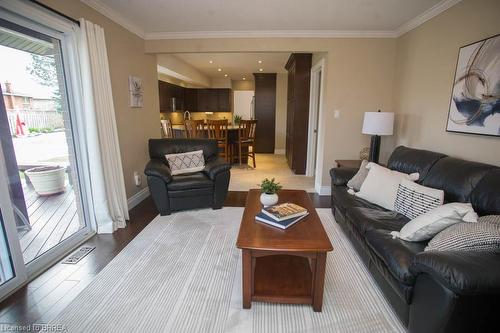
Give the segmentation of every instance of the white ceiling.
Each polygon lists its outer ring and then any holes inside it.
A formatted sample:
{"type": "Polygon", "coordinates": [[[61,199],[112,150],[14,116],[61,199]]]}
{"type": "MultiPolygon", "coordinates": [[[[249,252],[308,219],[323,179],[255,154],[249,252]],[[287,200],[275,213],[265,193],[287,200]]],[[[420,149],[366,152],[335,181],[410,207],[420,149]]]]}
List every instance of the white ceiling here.
{"type": "Polygon", "coordinates": [[[253,73],[283,73],[287,73],[284,67],[291,53],[180,53],[174,55],[183,61],[194,67],[204,74],[211,78],[225,78],[224,74],[227,74],[229,79],[236,80],[240,80],[244,77],[248,80],[253,80],[253,73]],[[263,62],[259,64],[259,59],[263,62]],[[262,72],[258,70],[263,68],[262,72]],[[209,61],[213,61],[212,65],[209,61]],[[218,71],[219,67],[222,71],[218,71]]]}
{"type": "Polygon", "coordinates": [[[300,37],[372,36],[377,37],[394,37],[412,29],[462,0],[147,0],[80,0],[128,29],[147,39],[164,38],[233,37],[295,36],[300,37]]]}

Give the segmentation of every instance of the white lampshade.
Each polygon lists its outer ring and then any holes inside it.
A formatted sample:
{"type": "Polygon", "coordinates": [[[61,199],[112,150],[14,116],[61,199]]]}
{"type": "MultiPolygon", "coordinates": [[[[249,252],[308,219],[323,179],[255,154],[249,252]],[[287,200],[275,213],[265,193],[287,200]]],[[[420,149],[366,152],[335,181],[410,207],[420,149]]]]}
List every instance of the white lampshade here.
{"type": "Polygon", "coordinates": [[[390,112],[365,112],[364,117],[362,132],[363,134],[376,135],[393,135],[394,113],[390,112]]]}

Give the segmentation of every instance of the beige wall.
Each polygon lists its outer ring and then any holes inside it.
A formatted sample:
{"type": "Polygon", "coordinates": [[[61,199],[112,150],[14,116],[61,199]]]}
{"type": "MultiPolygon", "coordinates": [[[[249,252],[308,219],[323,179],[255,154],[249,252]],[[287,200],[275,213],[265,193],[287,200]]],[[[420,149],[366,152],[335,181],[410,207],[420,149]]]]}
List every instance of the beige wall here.
{"type": "Polygon", "coordinates": [[[392,94],[396,51],[396,39],[380,38],[333,39],[321,38],[247,38],[243,39],[201,39],[179,40],[145,40],[146,52],[156,53],[183,52],[325,52],[325,60],[323,113],[320,117],[320,133],[325,133],[320,139],[319,146],[323,148],[323,163],[319,166],[321,177],[321,184],[325,189],[329,187],[330,181],[328,170],[335,165],[335,159],[357,158],[361,148],[369,145],[369,137],[361,134],[362,121],[364,112],[380,109],[388,111],[392,109],[393,98],[392,94]],[[334,110],[340,110],[340,119],[333,118],[334,110]]]}
{"type": "Polygon", "coordinates": [[[160,137],[158,88],[157,83],[156,56],[144,54],[144,40],[115,23],[79,1],[42,0],[43,3],[65,14],[77,19],[82,17],[104,28],[109,62],[113,96],[123,168],[127,197],[131,197],[141,189],[147,186],[144,176],[142,187],[135,187],[133,180],[133,172],[138,171],[142,176],[145,165],[149,159],[147,144],[148,138],[160,137]],[[129,74],[142,78],[144,87],[144,107],[139,109],[133,109],[129,107],[128,79],[129,74]]]}
{"type": "Polygon", "coordinates": [[[438,151],[454,156],[482,162],[500,165],[500,138],[445,132],[452,86],[458,53],[460,47],[496,34],[500,33],[500,0],[465,0],[414,30],[397,39],[397,67],[394,94],[394,109],[397,113],[396,135],[394,139],[384,141],[388,143],[383,149],[394,147],[391,143],[438,151]]]}
{"type": "Polygon", "coordinates": [[[285,73],[278,73],[276,80],[276,115],[275,122],[276,120],[275,132],[275,150],[280,150],[284,153],[286,142],[286,130],[287,108],[287,91],[288,75],[285,73]]]}
{"type": "Polygon", "coordinates": [[[169,71],[169,73],[164,73],[179,80],[195,86],[204,87],[211,87],[211,79],[200,71],[194,67],[189,64],[185,63],[182,59],[174,55],[168,54],[157,54],[156,57],[158,65],[165,69],[169,71]]]}

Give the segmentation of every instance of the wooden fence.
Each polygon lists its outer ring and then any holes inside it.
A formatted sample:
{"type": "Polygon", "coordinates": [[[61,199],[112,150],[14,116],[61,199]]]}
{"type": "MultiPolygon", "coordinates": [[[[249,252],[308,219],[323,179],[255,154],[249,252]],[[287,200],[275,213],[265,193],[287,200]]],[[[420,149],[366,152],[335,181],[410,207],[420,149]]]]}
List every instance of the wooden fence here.
{"type": "Polygon", "coordinates": [[[7,113],[10,130],[12,135],[16,133],[16,118],[18,114],[22,122],[24,122],[26,126],[26,131],[30,128],[34,128],[41,129],[48,128],[53,129],[64,128],[63,118],[62,114],[54,110],[47,111],[31,110],[8,110],[7,113]]]}

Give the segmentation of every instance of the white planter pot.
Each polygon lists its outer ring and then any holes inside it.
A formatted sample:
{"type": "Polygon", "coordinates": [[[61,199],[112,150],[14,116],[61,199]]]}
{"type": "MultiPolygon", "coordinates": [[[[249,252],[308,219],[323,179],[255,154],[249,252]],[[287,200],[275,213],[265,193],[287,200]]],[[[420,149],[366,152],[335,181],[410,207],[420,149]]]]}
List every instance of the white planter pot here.
{"type": "Polygon", "coordinates": [[[65,191],[65,178],[66,168],[59,166],[50,166],[48,167],[36,167],[25,171],[25,175],[29,178],[37,194],[41,196],[45,196],[60,193],[65,191]]]}
{"type": "Polygon", "coordinates": [[[266,207],[273,205],[275,205],[278,201],[278,195],[276,194],[270,194],[262,193],[260,196],[260,201],[263,206],[266,207]]]}

